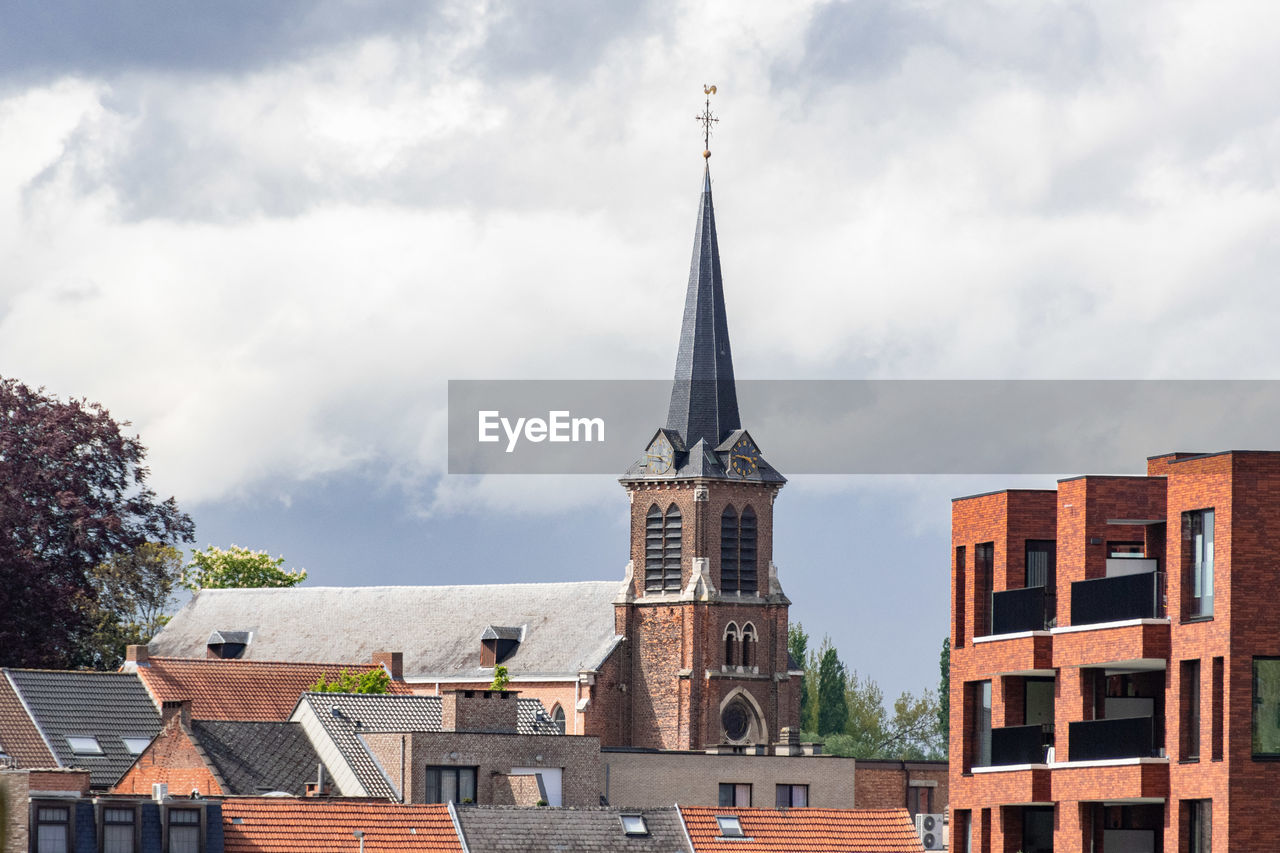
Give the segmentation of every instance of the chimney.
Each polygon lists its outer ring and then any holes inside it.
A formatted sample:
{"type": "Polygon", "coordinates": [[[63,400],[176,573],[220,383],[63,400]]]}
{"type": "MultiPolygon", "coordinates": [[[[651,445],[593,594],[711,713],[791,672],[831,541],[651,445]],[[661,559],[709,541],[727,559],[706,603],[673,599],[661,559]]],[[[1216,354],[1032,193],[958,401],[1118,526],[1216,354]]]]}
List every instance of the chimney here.
{"type": "Polygon", "coordinates": [[[403,652],[377,651],[372,654],[371,663],[384,667],[393,681],[403,681],[403,652]]]}
{"type": "Polygon", "coordinates": [[[126,668],[132,663],[134,667],[141,666],[149,666],[149,650],[146,644],[139,645],[128,645],[126,648],[126,659],[125,657],[126,668]]]}
{"type": "Polygon", "coordinates": [[[442,731],[449,732],[512,733],[517,732],[518,704],[518,691],[500,691],[471,689],[445,691],[441,694],[442,704],[442,731]]]}
{"type": "Polygon", "coordinates": [[[192,700],[186,699],[184,700],[163,700],[161,707],[161,717],[162,725],[167,725],[174,717],[178,717],[181,725],[190,728],[192,700]]]}
{"type": "Polygon", "coordinates": [[[306,784],[305,789],[305,797],[320,797],[329,796],[330,792],[330,788],[326,780],[326,772],[323,763],[317,764],[317,777],[315,782],[306,784]]]}

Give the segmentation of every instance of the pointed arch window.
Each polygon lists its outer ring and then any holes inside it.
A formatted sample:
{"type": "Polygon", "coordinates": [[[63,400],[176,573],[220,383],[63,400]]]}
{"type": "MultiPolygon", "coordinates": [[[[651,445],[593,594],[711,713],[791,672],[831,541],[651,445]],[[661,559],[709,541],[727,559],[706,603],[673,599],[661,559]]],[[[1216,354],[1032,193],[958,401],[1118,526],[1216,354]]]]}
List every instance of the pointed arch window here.
{"type": "Polygon", "coordinates": [[[551,716],[552,721],[562,736],[566,733],[566,716],[563,707],[557,703],[554,707],[551,716]]]}
{"type": "Polygon", "coordinates": [[[748,622],[742,627],[741,648],[741,665],[745,668],[755,665],[756,649],[757,639],[756,630],[753,624],[748,622]]]}
{"type": "Polygon", "coordinates": [[[673,502],[664,514],[655,503],[646,514],[645,557],[645,592],[680,592],[681,570],[682,517],[678,508],[673,502]]]}
{"type": "Polygon", "coordinates": [[[724,636],[724,666],[735,666],[737,663],[738,628],[734,622],[729,622],[725,629],[724,636]]]}
{"type": "Polygon", "coordinates": [[[721,589],[726,593],[757,594],[757,518],[751,507],[746,507],[740,516],[731,505],[723,511],[721,522],[721,589]]]}

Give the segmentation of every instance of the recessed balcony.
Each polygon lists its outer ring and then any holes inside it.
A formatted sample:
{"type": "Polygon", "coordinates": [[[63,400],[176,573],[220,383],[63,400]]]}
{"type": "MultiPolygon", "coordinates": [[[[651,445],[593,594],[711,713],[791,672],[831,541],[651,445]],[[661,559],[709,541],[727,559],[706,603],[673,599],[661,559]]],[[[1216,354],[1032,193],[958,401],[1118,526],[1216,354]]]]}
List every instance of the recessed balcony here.
{"type": "Polygon", "coordinates": [[[1071,722],[1069,726],[1068,739],[1069,758],[1071,762],[1146,758],[1159,757],[1160,748],[1155,742],[1155,728],[1153,717],[1120,717],[1122,718],[1071,722]]]}
{"type": "Polygon", "coordinates": [[[1164,618],[1165,614],[1164,599],[1164,572],[1145,571],[1140,573],[1119,575],[1073,582],[1071,586],[1071,627],[1144,619],[1164,618]]]}
{"type": "Polygon", "coordinates": [[[1047,739],[1048,735],[1043,725],[1035,724],[997,728],[991,730],[991,766],[1026,765],[1044,764],[1046,760],[1047,739]]]}
{"type": "Polygon", "coordinates": [[[992,597],[992,635],[1003,635],[1048,630],[1050,615],[1046,608],[1046,590],[1041,585],[1019,589],[1006,590],[994,593],[992,597]]]}

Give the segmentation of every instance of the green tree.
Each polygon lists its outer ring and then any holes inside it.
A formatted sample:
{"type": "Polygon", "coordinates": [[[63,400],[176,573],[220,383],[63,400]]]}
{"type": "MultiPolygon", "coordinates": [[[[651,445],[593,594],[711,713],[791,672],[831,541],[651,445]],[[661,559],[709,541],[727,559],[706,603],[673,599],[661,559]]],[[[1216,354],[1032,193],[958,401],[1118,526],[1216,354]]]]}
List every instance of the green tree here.
{"type": "Polygon", "coordinates": [[[344,668],[335,680],[329,682],[323,675],[308,688],[309,692],[368,694],[385,694],[389,692],[390,678],[384,669],[380,667],[361,672],[352,672],[344,668]]]}
{"type": "Polygon", "coordinates": [[[285,560],[282,556],[273,558],[265,551],[254,551],[233,544],[229,549],[223,550],[210,545],[203,551],[193,552],[191,561],[183,572],[181,584],[190,590],[230,588],[293,587],[305,580],[307,571],[300,569],[287,570],[283,568],[285,560]]]}
{"type": "Polygon", "coordinates": [[[947,757],[949,750],[949,730],[950,726],[949,705],[950,675],[950,638],[944,638],[940,658],[940,679],[938,700],[937,724],[943,758],[947,757]]]}
{"type": "Polygon", "coordinates": [[[836,734],[844,731],[849,715],[849,710],[846,698],[847,676],[846,670],[829,638],[825,637],[819,652],[818,679],[818,731],[820,735],[836,734]]]}
{"type": "Polygon", "coordinates": [[[86,644],[85,661],[96,668],[111,670],[118,668],[124,657],[126,645],[147,643],[167,620],[166,612],[174,601],[174,592],[183,571],[183,555],[179,549],[162,543],[146,542],[131,550],[113,556],[95,566],[90,575],[94,595],[85,597],[84,604],[94,629],[86,644]]]}
{"type": "Polygon", "coordinates": [[[791,657],[804,672],[801,683],[800,692],[800,726],[803,731],[816,731],[816,719],[813,719],[816,705],[811,696],[811,690],[813,678],[810,674],[808,645],[809,637],[799,622],[788,627],[788,649],[791,657]]]}
{"type": "Polygon", "coordinates": [[[496,665],[494,675],[490,686],[490,690],[499,691],[506,689],[510,681],[508,668],[504,665],[496,665]]]}

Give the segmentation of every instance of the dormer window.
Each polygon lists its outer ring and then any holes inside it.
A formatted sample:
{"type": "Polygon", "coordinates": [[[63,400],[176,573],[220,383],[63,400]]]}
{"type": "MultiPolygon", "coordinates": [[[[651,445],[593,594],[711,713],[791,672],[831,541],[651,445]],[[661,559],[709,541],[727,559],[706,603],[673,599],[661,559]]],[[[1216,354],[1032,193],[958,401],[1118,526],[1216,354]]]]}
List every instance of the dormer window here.
{"type": "Polygon", "coordinates": [[[207,650],[206,657],[214,659],[238,659],[243,656],[251,640],[252,632],[248,631],[228,631],[216,631],[211,634],[207,643],[207,650]]]}
{"type": "Polygon", "coordinates": [[[490,625],[486,628],[481,637],[482,648],[480,666],[485,667],[493,667],[503,663],[515,654],[523,638],[524,631],[523,627],[499,626],[490,625]]]}

